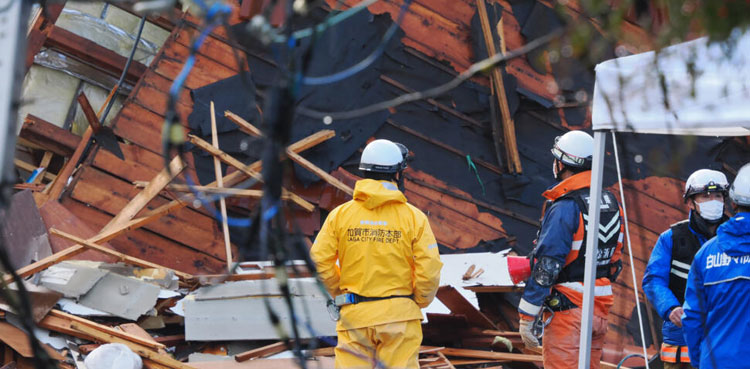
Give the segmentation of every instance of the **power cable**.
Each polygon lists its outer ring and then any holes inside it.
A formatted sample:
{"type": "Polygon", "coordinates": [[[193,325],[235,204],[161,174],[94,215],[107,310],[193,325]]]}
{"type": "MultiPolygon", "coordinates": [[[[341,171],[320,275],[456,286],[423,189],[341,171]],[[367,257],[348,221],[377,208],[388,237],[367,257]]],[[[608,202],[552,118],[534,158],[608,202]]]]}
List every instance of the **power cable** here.
{"type": "Polygon", "coordinates": [[[395,34],[400,27],[404,17],[413,0],[405,0],[401,7],[396,21],[387,30],[377,48],[369,55],[364,59],[348,68],[338,72],[324,76],[318,76],[314,77],[308,76],[301,76],[301,83],[307,85],[322,85],[335,83],[348,78],[360,72],[371,65],[380,57],[395,34]]]}

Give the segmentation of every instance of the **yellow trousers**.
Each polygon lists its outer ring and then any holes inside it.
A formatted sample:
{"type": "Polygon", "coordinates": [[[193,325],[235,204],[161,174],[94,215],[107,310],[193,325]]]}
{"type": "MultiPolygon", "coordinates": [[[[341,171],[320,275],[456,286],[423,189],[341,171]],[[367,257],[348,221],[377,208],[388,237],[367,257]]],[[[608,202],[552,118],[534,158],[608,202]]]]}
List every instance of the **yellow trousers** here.
{"type": "Polygon", "coordinates": [[[385,367],[391,369],[419,369],[418,358],[419,348],[422,341],[421,320],[410,320],[408,321],[390,323],[355,329],[338,331],[338,344],[335,349],[335,368],[374,368],[380,363],[380,367],[385,367]]]}

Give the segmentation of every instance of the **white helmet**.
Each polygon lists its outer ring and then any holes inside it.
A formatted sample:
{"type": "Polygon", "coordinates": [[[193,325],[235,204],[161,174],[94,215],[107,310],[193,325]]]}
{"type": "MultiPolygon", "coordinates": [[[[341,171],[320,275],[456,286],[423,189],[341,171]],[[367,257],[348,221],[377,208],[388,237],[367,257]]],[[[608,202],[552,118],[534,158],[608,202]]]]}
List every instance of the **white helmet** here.
{"type": "Polygon", "coordinates": [[[405,162],[402,150],[396,143],[385,139],[379,139],[371,142],[367,145],[363,151],[360,162],[359,169],[365,171],[385,173],[397,173],[405,168],[405,162]]]}
{"type": "Polygon", "coordinates": [[[715,170],[705,169],[700,169],[690,175],[686,182],[683,196],[685,200],[696,194],[703,193],[720,192],[726,195],[727,191],[729,187],[729,183],[724,173],[715,170]]]}
{"type": "Polygon", "coordinates": [[[556,137],[554,146],[551,151],[555,158],[564,164],[569,166],[581,168],[590,168],[592,161],[594,140],[590,135],[582,131],[570,131],[561,136],[556,137]]]}
{"type": "Polygon", "coordinates": [[[734,203],[741,206],[750,207],[750,163],[743,166],[738,172],[736,177],[729,191],[729,195],[734,203]]]}

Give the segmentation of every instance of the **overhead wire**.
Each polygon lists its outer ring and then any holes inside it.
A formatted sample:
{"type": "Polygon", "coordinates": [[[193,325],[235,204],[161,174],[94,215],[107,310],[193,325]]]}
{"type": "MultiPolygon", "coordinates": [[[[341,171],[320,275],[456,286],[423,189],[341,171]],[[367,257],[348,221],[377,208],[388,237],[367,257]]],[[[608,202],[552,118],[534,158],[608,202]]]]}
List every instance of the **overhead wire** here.
{"type": "Polygon", "coordinates": [[[323,76],[300,76],[300,82],[305,85],[322,85],[335,83],[351,77],[365,69],[373,63],[380,57],[395,34],[400,27],[404,17],[413,0],[405,0],[401,7],[396,21],[388,29],[376,49],[364,59],[357,63],[341,71],[331,74],[323,76]]]}

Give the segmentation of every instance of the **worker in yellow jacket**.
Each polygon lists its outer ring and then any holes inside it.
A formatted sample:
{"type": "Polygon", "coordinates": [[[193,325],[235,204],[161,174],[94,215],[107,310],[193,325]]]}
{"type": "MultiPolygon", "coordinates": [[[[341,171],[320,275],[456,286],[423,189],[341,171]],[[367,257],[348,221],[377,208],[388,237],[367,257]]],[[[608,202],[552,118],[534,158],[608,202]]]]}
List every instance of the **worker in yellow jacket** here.
{"type": "Polygon", "coordinates": [[[356,183],[352,200],[334,209],[326,219],[311,249],[311,256],[315,263],[320,277],[340,309],[340,318],[337,324],[338,344],[335,349],[335,368],[373,368],[377,366],[391,368],[418,368],[418,353],[422,338],[421,322],[422,316],[420,308],[428,306],[434,298],[439,284],[440,271],[442,267],[435,238],[425,214],[409,203],[397,186],[401,179],[401,173],[406,166],[406,147],[381,138],[366,145],[359,164],[365,178],[356,183]]]}

